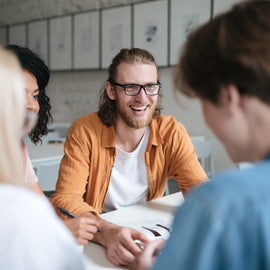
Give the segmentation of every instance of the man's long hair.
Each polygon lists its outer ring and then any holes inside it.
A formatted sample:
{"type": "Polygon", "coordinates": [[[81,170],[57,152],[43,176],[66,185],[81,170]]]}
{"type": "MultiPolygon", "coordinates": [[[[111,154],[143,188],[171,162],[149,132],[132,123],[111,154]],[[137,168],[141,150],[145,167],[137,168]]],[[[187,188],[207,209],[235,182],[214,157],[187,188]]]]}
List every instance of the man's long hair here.
{"type": "MultiPolygon", "coordinates": [[[[117,72],[117,67],[122,63],[128,63],[132,64],[134,63],[153,64],[156,66],[155,60],[152,54],[145,50],[137,48],[130,49],[121,49],[119,53],[114,57],[111,64],[108,69],[109,77],[107,81],[112,84],[115,83],[117,72]]],[[[108,126],[111,126],[115,124],[116,112],[117,112],[116,107],[115,100],[111,100],[107,95],[105,87],[105,82],[101,89],[100,94],[99,106],[99,110],[98,114],[104,124],[108,126]]],[[[161,113],[162,107],[158,104],[154,113],[153,118],[158,118],[161,113]]],[[[159,98],[163,97],[159,93],[159,98]]]]}

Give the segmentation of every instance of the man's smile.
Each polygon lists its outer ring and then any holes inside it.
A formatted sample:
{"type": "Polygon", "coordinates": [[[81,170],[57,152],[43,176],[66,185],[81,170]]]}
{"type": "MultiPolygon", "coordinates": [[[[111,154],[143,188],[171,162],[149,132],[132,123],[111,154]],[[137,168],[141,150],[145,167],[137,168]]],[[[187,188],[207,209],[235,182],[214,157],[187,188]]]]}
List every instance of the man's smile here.
{"type": "Polygon", "coordinates": [[[132,105],[134,106],[130,105],[130,108],[134,111],[145,111],[149,106],[150,105],[144,106],[140,106],[132,105]]]}

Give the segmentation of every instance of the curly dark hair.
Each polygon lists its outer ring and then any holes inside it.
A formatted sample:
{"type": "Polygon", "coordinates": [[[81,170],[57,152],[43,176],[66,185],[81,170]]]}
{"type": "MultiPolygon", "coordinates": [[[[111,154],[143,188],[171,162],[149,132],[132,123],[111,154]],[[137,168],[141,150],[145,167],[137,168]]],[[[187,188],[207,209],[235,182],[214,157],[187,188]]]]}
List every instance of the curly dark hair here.
{"type": "Polygon", "coordinates": [[[49,82],[50,76],[50,72],[48,68],[42,59],[36,54],[29,49],[24,47],[20,47],[16,45],[7,45],[6,48],[13,52],[18,58],[23,69],[27,70],[35,76],[39,89],[39,93],[38,100],[40,108],[38,115],[38,120],[36,125],[29,135],[29,137],[34,144],[37,144],[38,142],[42,142],[41,137],[48,133],[48,129],[47,125],[51,120],[51,123],[53,119],[50,112],[51,108],[50,101],[49,97],[46,95],[45,88],[49,82]]]}

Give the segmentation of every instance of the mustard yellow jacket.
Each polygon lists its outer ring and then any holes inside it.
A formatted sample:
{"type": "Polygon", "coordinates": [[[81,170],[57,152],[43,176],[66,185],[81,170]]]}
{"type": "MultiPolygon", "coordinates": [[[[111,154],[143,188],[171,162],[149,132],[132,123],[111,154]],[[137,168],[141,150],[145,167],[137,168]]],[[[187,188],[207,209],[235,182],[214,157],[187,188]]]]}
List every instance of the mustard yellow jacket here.
{"type": "MultiPolygon", "coordinates": [[[[55,207],[63,207],[78,216],[89,211],[99,214],[102,210],[109,186],[112,169],[114,165],[116,153],[116,147],[114,127],[108,127],[102,123],[96,112],[78,118],[71,126],[67,135],[64,148],[65,154],[61,162],[58,180],[56,186],[56,192],[50,197],[51,201],[55,207]]],[[[148,142],[144,157],[148,175],[149,187],[148,201],[162,196],[165,190],[166,182],[169,177],[173,177],[177,180],[181,190],[184,194],[194,186],[206,180],[207,176],[197,160],[195,149],[190,140],[188,133],[182,124],[178,122],[171,116],[161,116],[159,118],[153,119],[150,125],[150,130],[148,142]]]]}

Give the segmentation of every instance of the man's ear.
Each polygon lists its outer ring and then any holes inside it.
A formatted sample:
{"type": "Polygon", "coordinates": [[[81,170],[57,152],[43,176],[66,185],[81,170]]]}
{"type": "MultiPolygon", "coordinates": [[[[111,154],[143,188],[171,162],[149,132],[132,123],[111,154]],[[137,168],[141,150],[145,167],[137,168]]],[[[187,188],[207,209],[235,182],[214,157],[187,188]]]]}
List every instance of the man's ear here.
{"type": "Polygon", "coordinates": [[[231,84],[230,85],[222,86],[221,89],[221,103],[225,106],[226,106],[230,113],[235,111],[235,109],[239,109],[243,106],[242,101],[243,103],[243,99],[239,92],[238,88],[235,85],[231,84]]]}
{"type": "Polygon", "coordinates": [[[111,100],[115,100],[116,99],[115,94],[115,90],[113,86],[112,86],[110,82],[107,81],[105,85],[105,90],[106,88],[107,95],[111,100]]]}

